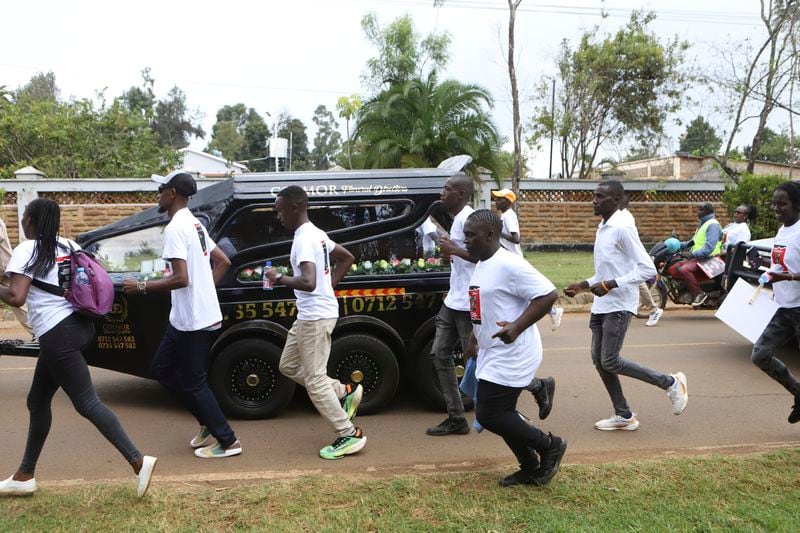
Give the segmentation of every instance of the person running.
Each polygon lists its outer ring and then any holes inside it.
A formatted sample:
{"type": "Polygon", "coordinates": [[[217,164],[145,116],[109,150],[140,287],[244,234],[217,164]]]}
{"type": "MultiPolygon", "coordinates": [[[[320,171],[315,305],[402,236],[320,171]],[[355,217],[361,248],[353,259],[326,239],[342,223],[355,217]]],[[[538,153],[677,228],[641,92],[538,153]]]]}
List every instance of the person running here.
{"type": "Polygon", "coordinates": [[[35,468],[51,427],[52,417],[51,408],[52,398],[58,389],[62,388],[79,414],[89,420],[122,455],[131,466],[137,477],[137,496],[142,497],[148,490],[157,459],[151,456],[143,456],[126,434],[115,414],[103,404],[96,392],[82,351],[93,340],[95,331],[92,319],[78,314],[67,300],[35,285],[34,282],[68,288],[70,280],[62,272],[69,272],[70,246],[76,250],[81,248],[75,242],[58,236],[60,221],[60,208],[55,201],[48,199],[37,199],[29,203],[23,214],[22,227],[26,239],[13,252],[6,269],[6,274],[10,276],[10,286],[0,286],[0,300],[16,308],[28,303],[30,324],[39,340],[40,351],[27,400],[30,420],[26,447],[20,467],[12,476],[0,483],[0,494],[15,495],[31,494],[37,490],[35,468]]]}
{"type": "Polygon", "coordinates": [[[463,246],[463,228],[466,218],[474,211],[468,204],[474,192],[474,184],[472,178],[464,174],[457,174],[447,179],[440,196],[443,208],[454,218],[449,235],[440,235],[439,244],[443,256],[451,260],[450,281],[450,288],[435,320],[435,335],[433,345],[432,361],[448,413],[448,418],[436,426],[427,429],[426,434],[433,436],[441,436],[455,434],[466,434],[470,432],[460,391],[453,358],[453,347],[459,340],[462,347],[466,347],[472,327],[469,316],[468,282],[474,270],[474,261],[463,246]]]}
{"type": "MultiPolygon", "coordinates": [[[[524,257],[519,243],[520,239],[518,219],[515,212],[511,207],[516,200],[516,194],[509,189],[505,188],[491,193],[495,200],[495,208],[501,212],[502,229],[499,237],[501,246],[516,255],[524,257]]],[[[534,377],[525,388],[533,395],[539,407],[539,417],[542,421],[547,418],[552,410],[555,387],[555,379],[550,376],[545,378],[534,377]]],[[[564,311],[562,307],[552,306],[548,312],[551,322],[551,330],[556,331],[560,326],[564,311]]]]}
{"type": "Polygon", "coordinates": [[[470,316],[473,329],[465,352],[468,357],[477,357],[476,376],[478,380],[476,414],[478,422],[485,428],[503,438],[518,460],[521,469],[498,482],[504,487],[519,485],[545,485],[555,476],[567,447],[566,440],[543,432],[523,419],[515,408],[521,392],[533,378],[542,360],[542,343],[535,323],[545,316],[557,297],[555,286],[522,257],[503,248],[500,243],[502,224],[500,218],[490,210],[478,210],[469,215],[464,226],[464,241],[467,252],[478,261],[469,282],[470,316]]]}
{"type": "Polygon", "coordinates": [[[638,304],[637,286],[643,281],[655,275],[656,271],[652,261],[640,242],[636,228],[627,222],[625,216],[618,210],[625,193],[620,181],[612,180],[600,184],[596,189],[593,198],[594,213],[601,216],[594,245],[594,275],[589,279],[569,285],[564,291],[569,297],[589,289],[595,296],[592,305],[590,323],[592,334],[591,354],[593,361],[611,399],[615,413],[611,418],[600,420],[594,426],[600,430],[636,430],[639,426],[639,420],[629,406],[622,390],[619,375],[630,377],[659,387],[666,391],[672,403],[673,414],[678,415],[685,411],[688,401],[687,379],[683,372],[667,375],[621,358],[620,352],[628,326],[638,304]]]}
{"type": "Polygon", "coordinates": [[[720,255],[722,248],[722,228],[715,216],[715,210],[713,205],[709,203],[703,203],[698,206],[697,213],[699,225],[692,239],[681,243],[681,249],[690,248],[691,259],[678,262],[669,268],[669,273],[674,279],[683,280],[693,297],[692,307],[701,307],[709,297],[700,287],[700,283],[710,279],[703,270],[700,265],[720,255]]]}
{"type": "Polygon", "coordinates": [[[297,317],[288,334],[278,367],[282,373],[306,389],[309,397],[318,411],[331,425],[337,435],[333,443],[321,449],[319,455],[324,459],[336,459],[359,452],[365,446],[367,439],[360,428],[354,426],[352,421],[363,396],[362,385],[344,384],[326,374],[331,345],[331,336],[339,316],[339,306],[333,290],[348,271],[354,260],[351,253],[328,238],[327,234],[310,222],[307,213],[308,195],[300,186],[292,185],[278,192],[275,208],[281,223],[294,234],[290,255],[293,276],[284,275],[273,269],[267,271],[268,278],[275,284],[281,284],[294,289],[297,305],[297,317]]]}
{"type": "Polygon", "coordinates": [[[771,283],[775,300],[780,307],[754,345],[751,358],[754,364],[789,391],[794,397],[794,402],[787,420],[791,425],[800,421],[800,384],[797,379],[780,360],[775,357],[775,351],[793,337],[800,340],[800,222],[800,185],[796,182],[785,182],[777,186],[773,194],[772,209],[781,225],[775,237],[771,254],[772,266],[766,275],[771,283]]]}
{"type": "Polygon", "coordinates": [[[170,221],[165,228],[162,258],[170,264],[171,274],[161,279],[145,281],[123,280],[123,290],[126,295],[169,292],[171,296],[171,307],[167,329],[150,365],[150,372],[167,390],[180,399],[200,424],[198,434],[189,442],[198,458],[222,458],[242,454],[242,446],[228,422],[207,382],[206,361],[216,331],[221,328],[222,318],[216,288],[230,265],[227,257],[209,236],[206,229],[187,207],[189,200],[198,190],[191,173],[177,169],[166,176],[153,175],[152,179],[160,184],[158,191],[158,211],[169,215],[170,221]]]}
{"type": "Polygon", "coordinates": [[[739,242],[747,242],[751,240],[751,234],[749,226],[749,222],[755,222],[756,218],[756,208],[752,205],[740,205],[734,210],[733,221],[727,225],[722,229],[723,239],[722,255],[726,253],[728,248],[732,246],[736,246],[739,242]]]}
{"type": "MultiPolygon", "coordinates": [[[[516,200],[516,194],[508,188],[504,188],[490,193],[495,199],[495,206],[501,213],[501,218],[503,226],[500,238],[501,245],[506,249],[520,256],[524,256],[520,245],[521,241],[519,222],[516,214],[512,206],[516,200]]],[[[555,331],[560,327],[564,311],[562,307],[553,306],[548,312],[551,322],[551,330],[555,331]]]]}

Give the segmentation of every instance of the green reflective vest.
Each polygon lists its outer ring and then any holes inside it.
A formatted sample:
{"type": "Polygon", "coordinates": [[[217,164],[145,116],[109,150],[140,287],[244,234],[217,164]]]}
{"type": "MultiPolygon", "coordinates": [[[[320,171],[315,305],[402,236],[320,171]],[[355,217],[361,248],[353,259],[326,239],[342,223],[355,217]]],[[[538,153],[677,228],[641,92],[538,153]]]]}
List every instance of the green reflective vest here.
{"type": "MultiPolygon", "coordinates": [[[[694,236],[693,239],[694,244],[690,251],[694,252],[703,248],[706,242],[707,232],[708,227],[713,224],[720,225],[720,223],[714,217],[705,222],[699,227],[694,236]]],[[[715,256],[720,255],[723,243],[721,239],[714,248],[710,256],[715,256]]]]}

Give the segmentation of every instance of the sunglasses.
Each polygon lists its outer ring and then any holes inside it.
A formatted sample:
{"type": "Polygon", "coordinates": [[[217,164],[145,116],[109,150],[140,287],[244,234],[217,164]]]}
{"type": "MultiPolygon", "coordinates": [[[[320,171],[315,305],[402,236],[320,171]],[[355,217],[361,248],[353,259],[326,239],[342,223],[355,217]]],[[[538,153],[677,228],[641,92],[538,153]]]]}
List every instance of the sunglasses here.
{"type": "Polygon", "coordinates": [[[164,190],[172,188],[173,187],[169,187],[166,185],[160,185],[158,188],[158,193],[161,194],[164,190]]]}

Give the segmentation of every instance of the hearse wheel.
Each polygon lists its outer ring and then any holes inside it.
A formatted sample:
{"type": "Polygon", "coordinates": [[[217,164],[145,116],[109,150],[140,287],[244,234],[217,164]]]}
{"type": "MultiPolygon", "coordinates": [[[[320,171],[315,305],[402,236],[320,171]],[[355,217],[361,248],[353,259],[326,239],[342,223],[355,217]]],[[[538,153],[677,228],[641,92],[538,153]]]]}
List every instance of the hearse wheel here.
{"type": "Polygon", "coordinates": [[[245,419],[256,419],[269,418],[277,415],[290,403],[296,384],[279,372],[281,349],[271,342],[258,338],[246,338],[234,342],[224,348],[212,362],[208,377],[210,385],[223,411],[232,418],[245,419]]]}
{"type": "MultiPolygon", "coordinates": [[[[425,348],[419,353],[417,361],[417,389],[424,403],[430,408],[439,411],[446,412],[446,406],[437,375],[433,366],[432,354],[433,348],[433,338],[425,346],[425,348]]],[[[453,354],[454,361],[456,368],[456,374],[460,383],[463,374],[465,362],[459,341],[454,345],[453,354]]],[[[466,410],[472,409],[474,400],[461,393],[462,400],[466,410]]]]}
{"type": "Polygon", "coordinates": [[[328,366],[328,374],[343,383],[361,384],[364,390],[364,396],[358,410],[358,414],[369,414],[378,412],[387,406],[394,396],[399,382],[400,373],[397,360],[393,352],[384,341],[371,335],[361,334],[345,334],[333,340],[328,366]]]}

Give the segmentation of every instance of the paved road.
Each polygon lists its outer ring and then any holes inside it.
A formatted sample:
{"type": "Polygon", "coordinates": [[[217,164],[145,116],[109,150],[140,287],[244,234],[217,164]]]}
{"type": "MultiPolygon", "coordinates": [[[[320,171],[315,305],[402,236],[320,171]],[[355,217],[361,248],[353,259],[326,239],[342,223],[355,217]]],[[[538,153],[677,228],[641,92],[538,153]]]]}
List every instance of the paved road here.
{"type": "MultiPolygon", "coordinates": [[[[657,328],[646,328],[642,320],[633,321],[623,355],[666,372],[685,371],[691,399],[684,415],[673,416],[667,396],[657,388],[623,378],[630,403],[639,414],[641,426],[637,432],[600,432],[593,429],[594,421],[612,414],[611,404],[589,359],[588,314],[567,314],[559,332],[542,331],[546,355],[539,375],[553,374],[558,381],[554,412],[540,427],[569,439],[566,462],[590,462],[718,451],[733,452],[800,444],[800,427],[786,423],[791,397],[749,362],[749,344],[707,312],[668,311],[657,328]]],[[[155,382],[93,368],[94,381],[102,398],[120,417],[128,432],[143,452],[160,456],[158,474],[162,481],[218,480],[279,477],[311,472],[385,473],[469,468],[475,465],[512,464],[512,456],[499,438],[488,433],[436,438],[424,436],[424,429],[441,421],[443,414],[427,412],[415,404],[412,393],[407,390],[387,413],[357,418],[369,440],[363,453],[334,462],[318,459],[318,449],[332,440],[332,433],[307,400],[296,400],[286,413],[273,420],[232,422],[246,449],[242,456],[221,460],[196,460],[187,445],[197,428],[191,416],[175,405],[155,382]]],[[[124,462],[91,425],[75,412],[61,391],[54,400],[54,423],[37,472],[43,481],[123,478],[130,472],[124,462]]],[[[25,400],[35,360],[26,358],[0,357],[0,426],[4,433],[0,477],[13,472],[21,458],[27,430],[25,400]]],[[[534,417],[536,410],[532,398],[525,393],[520,410],[534,417]]],[[[800,372],[800,357],[786,359],[794,372],[800,372]]],[[[14,336],[16,330],[0,325],[0,337],[14,336]]]]}

